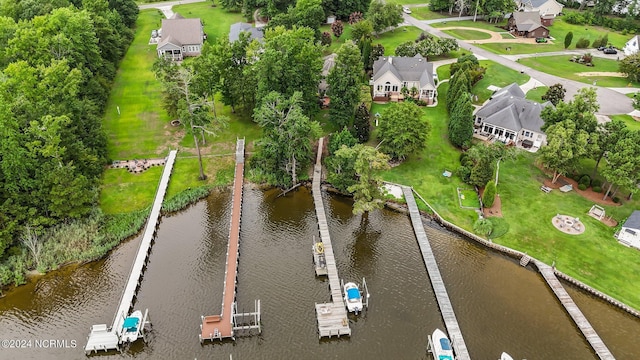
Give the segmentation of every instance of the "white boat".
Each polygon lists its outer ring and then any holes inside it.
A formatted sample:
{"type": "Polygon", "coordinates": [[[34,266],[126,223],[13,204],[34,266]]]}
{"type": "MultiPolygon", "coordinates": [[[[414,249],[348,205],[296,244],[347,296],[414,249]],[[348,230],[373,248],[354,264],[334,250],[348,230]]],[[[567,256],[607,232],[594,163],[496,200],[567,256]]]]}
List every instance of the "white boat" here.
{"type": "Polygon", "coordinates": [[[514,360],[510,355],[505,352],[504,351],[501,355],[500,360],[514,360]]]}
{"type": "Polygon", "coordinates": [[[349,312],[353,312],[357,315],[361,311],[363,310],[363,306],[362,295],[358,286],[358,285],[352,282],[347,282],[349,283],[344,284],[343,288],[344,292],[344,298],[347,308],[349,312]]]}
{"type": "Polygon", "coordinates": [[[433,332],[432,339],[432,349],[433,355],[435,360],[454,360],[454,355],[452,347],[450,342],[445,333],[439,329],[437,329],[433,332]]]}
{"type": "Polygon", "coordinates": [[[120,330],[120,342],[123,343],[129,342],[133,342],[137,340],[140,333],[140,329],[143,321],[143,313],[139,310],[135,310],[130,316],[125,318],[123,322],[122,328],[120,330]]]}

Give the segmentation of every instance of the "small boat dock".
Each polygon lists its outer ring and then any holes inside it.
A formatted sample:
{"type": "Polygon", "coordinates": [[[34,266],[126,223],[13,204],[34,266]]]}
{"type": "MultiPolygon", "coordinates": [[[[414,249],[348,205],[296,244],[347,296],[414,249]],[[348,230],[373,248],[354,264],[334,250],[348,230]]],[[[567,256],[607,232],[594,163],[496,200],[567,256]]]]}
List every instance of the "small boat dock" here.
{"type": "MultiPolygon", "coordinates": [[[[319,334],[319,338],[346,335],[351,335],[351,331],[342,292],[329,232],[320,185],[321,181],[322,163],[321,165],[324,138],[319,139],[317,158],[314,168],[312,187],[312,191],[320,235],[320,239],[323,246],[323,251],[327,276],[328,276],[331,295],[331,302],[318,304],[315,304],[319,334]]],[[[314,243],[314,261],[315,259],[316,246],[314,243]]]]}
{"type": "Polygon", "coordinates": [[[237,313],[237,307],[235,301],[236,295],[239,252],[239,241],[242,207],[244,164],[244,155],[245,139],[238,139],[235,152],[236,161],[232,200],[232,211],[229,238],[227,250],[221,314],[202,316],[199,337],[201,344],[206,340],[221,340],[225,338],[234,338],[236,330],[251,330],[256,329],[261,332],[260,301],[256,300],[254,304],[255,312],[241,314],[237,313]]]}
{"type": "Polygon", "coordinates": [[[568,313],[600,359],[614,360],[615,358],[599,336],[581,311],[567,292],[556,276],[553,268],[537,260],[533,262],[545,280],[560,302],[564,307],[568,313]]]}
{"type": "Polygon", "coordinates": [[[470,356],[464,340],[444,283],[427,237],[413,192],[413,188],[403,186],[402,189],[409,211],[412,224],[432,286],[436,295],[436,299],[443,317],[447,332],[456,356],[456,360],[469,360],[470,356]]]}
{"type": "Polygon", "coordinates": [[[314,237],[312,249],[315,268],[316,276],[324,276],[328,275],[325,256],[324,253],[324,246],[321,240],[318,240],[314,237]]]}
{"type": "MultiPolygon", "coordinates": [[[[106,324],[93,325],[84,350],[87,354],[101,350],[107,351],[112,350],[118,350],[123,341],[120,339],[119,331],[123,326],[125,320],[131,310],[136,293],[141,280],[151,247],[151,243],[155,235],[162,205],[169,181],[177,153],[174,149],[169,154],[159,184],[148,221],[141,241],[127,282],[123,292],[112,324],[109,329],[106,324]]],[[[136,338],[144,337],[144,327],[149,324],[147,310],[145,312],[136,338]]]]}

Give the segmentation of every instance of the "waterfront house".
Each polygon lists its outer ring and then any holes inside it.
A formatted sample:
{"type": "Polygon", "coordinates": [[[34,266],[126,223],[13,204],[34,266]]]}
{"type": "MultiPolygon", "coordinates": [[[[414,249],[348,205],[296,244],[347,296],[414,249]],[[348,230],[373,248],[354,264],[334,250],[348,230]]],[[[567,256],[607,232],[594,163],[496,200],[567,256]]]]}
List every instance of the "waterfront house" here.
{"type": "Polygon", "coordinates": [[[176,12],[171,18],[162,20],[162,25],[160,39],[157,46],[158,57],[165,57],[176,61],[180,61],[187,56],[199,56],[201,53],[203,42],[206,37],[204,33],[202,23],[199,18],[192,18],[186,19],[176,12]]]}
{"type": "Polygon", "coordinates": [[[434,103],[437,95],[436,84],[438,75],[434,73],[433,63],[429,63],[425,57],[418,54],[413,57],[399,57],[393,56],[381,57],[373,63],[373,75],[370,83],[373,87],[373,95],[374,101],[396,101],[403,100],[402,89],[404,86],[409,90],[415,87],[418,91],[416,98],[424,101],[429,105],[434,103]]]}
{"type": "Polygon", "coordinates": [[[640,250],[640,210],[635,210],[624,223],[619,231],[615,236],[619,242],[627,246],[636,248],[640,250]]]}
{"type": "Polygon", "coordinates": [[[231,25],[229,35],[229,42],[234,42],[238,40],[241,32],[248,32],[250,35],[250,40],[256,39],[262,43],[264,35],[262,28],[253,27],[252,24],[248,23],[239,22],[231,25]]]}
{"type": "Polygon", "coordinates": [[[515,0],[518,11],[534,11],[538,12],[541,16],[551,16],[554,18],[562,12],[564,5],[555,0],[515,0]]]}
{"type": "Polygon", "coordinates": [[[544,123],[540,116],[541,111],[547,106],[553,106],[550,102],[540,103],[525,99],[525,95],[516,82],[495,92],[489,101],[475,113],[474,122],[474,137],[489,141],[500,141],[506,144],[511,144],[534,152],[546,144],[546,135],[541,129],[544,123]]]}
{"type": "Polygon", "coordinates": [[[527,38],[534,38],[543,37],[545,38],[549,36],[549,31],[547,27],[542,24],[542,20],[539,11],[526,11],[522,12],[513,12],[508,20],[507,26],[508,30],[514,33],[518,36],[521,36],[527,38]]]}
{"type": "Polygon", "coordinates": [[[635,54],[639,51],[640,47],[640,35],[636,35],[628,41],[625,45],[623,49],[625,56],[629,56],[635,54]]]}

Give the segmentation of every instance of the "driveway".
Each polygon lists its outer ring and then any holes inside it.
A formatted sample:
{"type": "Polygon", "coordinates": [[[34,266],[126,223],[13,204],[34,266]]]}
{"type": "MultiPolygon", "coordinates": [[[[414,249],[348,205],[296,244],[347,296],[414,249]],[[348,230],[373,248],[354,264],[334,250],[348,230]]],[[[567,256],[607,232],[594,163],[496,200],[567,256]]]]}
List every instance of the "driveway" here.
{"type": "Polygon", "coordinates": [[[182,0],[180,1],[171,1],[154,3],[144,4],[139,5],[140,10],[148,9],[152,9],[154,8],[160,10],[166,18],[171,18],[174,14],[172,7],[176,5],[180,5],[185,4],[203,2],[207,0],[182,0]]]}
{"type": "MultiPolygon", "coordinates": [[[[473,53],[474,55],[483,57],[515,70],[520,71],[534,78],[546,86],[551,86],[558,83],[562,85],[566,90],[566,99],[572,99],[578,90],[589,85],[575,81],[562,78],[541,72],[522,65],[508,58],[485,50],[474,46],[466,42],[457,40],[460,47],[473,53]]],[[[624,95],[616,91],[606,88],[594,86],[600,107],[599,114],[607,115],[622,114],[627,114],[634,110],[631,99],[624,95]]],[[[448,38],[454,38],[433,27],[404,13],[404,19],[406,23],[417,27],[424,31],[439,37],[448,38]]]]}

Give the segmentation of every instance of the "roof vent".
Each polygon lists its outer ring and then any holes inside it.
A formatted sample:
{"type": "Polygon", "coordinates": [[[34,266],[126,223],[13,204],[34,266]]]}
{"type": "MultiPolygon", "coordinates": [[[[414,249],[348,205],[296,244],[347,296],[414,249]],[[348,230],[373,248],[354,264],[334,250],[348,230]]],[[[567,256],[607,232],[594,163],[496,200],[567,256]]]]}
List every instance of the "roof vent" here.
{"type": "Polygon", "coordinates": [[[388,61],[390,64],[393,64],[392,60],[392,56],[389,56],[388,61]]]}

